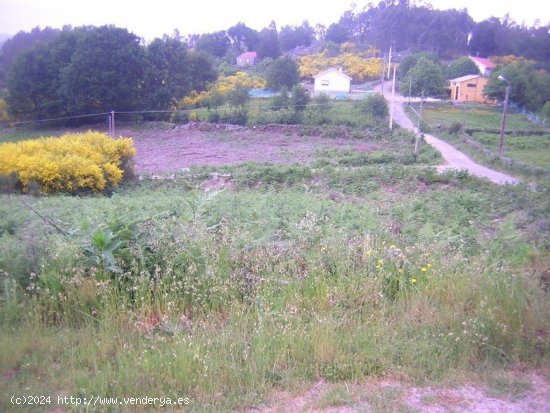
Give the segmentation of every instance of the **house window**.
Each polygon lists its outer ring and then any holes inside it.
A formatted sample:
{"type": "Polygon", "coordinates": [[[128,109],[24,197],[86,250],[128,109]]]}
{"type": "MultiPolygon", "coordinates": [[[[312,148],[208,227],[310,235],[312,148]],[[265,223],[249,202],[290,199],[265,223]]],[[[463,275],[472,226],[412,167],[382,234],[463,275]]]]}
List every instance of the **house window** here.
{"type": "Polygon", "coordinates": [[[322,80],[321,83],[322,86],[329,86],[329,80],[322,80]]]}
{"type": "Polygon", "coordinates": [[[472,83],[468,83],[467,86],[469,88],[474,88],[478,85],[472,83]]]}

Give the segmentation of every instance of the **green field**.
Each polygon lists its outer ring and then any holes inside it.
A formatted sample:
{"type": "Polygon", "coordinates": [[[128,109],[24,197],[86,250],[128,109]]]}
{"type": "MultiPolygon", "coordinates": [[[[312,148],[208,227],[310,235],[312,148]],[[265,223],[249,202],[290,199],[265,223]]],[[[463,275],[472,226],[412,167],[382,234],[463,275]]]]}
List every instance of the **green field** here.
{"type": "MultiPolygon", "coordinates": [[[[550,201],[548,184],[534,193],[524,186],[496,186],[461,173],[438,174],[432,166],[440,160],[425,144],[416,166],[403,153],[414,144],[412,138],[357,134],[356,139],[384,144],[383,153],[362,157],[344,150],[320,151],[312,165],[277,165],[255,164],[193,168],[171,180],[145,179],[125,183],[109,197],[100,195],[34,197],[20,194],[0,194],[0,374],[4,381],[0,391],[0,411],[13,409],[8,397],[31,390],[33,394],[120,397],[189,397],[188,411],[242,411],[261,404],[274,391],[294,392],[321,380],[337,383],[353,382],[375,377],[403,377],[414,382],[435,383],[466,373],[473,378],[519,365],[532,369],[547,364],[550,345],[546,332],[550,303],[539,279],[549,262],[550,201]],[[214,171],[230,177],[230,183],[219,190],[204,191],[214,171]]],[[[102,406],[92,411],[134,411],[102,406]]]]}
{"type": "MultiPolygon", "coordinates": [[[[439,125],[446,127],[450,126],[453,122],[457,122],[461,124],[465,121],[465,129],[495,129],[500,130],[502,118],[502,108],[500,107],[474,105],[470,106],[454,107],[447,103],[443,104],[425,104],[423,112],[424,120],[433,127],[439,125]]],[[[525,131],[532,130],[541,131],[542,127],[529,121],[524,114],[510,111],[507,116],[506,131],[525,131]]],[[[418,104],[414,106],[418,110],[418,104]]]]}

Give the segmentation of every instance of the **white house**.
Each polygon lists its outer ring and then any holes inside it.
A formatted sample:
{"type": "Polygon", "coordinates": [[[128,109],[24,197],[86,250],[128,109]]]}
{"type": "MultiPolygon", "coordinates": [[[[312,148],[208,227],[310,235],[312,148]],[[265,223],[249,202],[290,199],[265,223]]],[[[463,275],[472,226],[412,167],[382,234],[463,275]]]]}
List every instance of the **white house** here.
{"type": "Polygon", "coordinates": [[[351,93],[351,80],[353,79],[344,73],[341,68],[331,68],[314,76],[314,94],[317,94],[325,92],[332,92],[351,93]]]}
{"type": "Polygon", "coordinates": [[[469,57],[476,65],[480,71],[481,75],[484,76],[488,77],[496,66],[493,62],[486,58],[475,57],[473,56],[469,56],[469,57]]]}

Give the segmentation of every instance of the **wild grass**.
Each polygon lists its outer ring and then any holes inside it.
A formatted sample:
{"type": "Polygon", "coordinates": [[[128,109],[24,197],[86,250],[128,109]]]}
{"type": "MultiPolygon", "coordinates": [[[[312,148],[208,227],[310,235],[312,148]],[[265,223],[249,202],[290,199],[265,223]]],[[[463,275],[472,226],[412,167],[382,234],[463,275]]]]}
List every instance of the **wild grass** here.
{"type": "MultiPolygon", "coordinates": [[[[459,371],[502,369],[519,362],[534,367],[547,360],[550,344],[545,335],[550,303],[538,280],[548,258],[548,192],[531,192],[525,187],[496,187],[460,173],[436,174],[429,158],[418,166],[400,162],[397,154],[386,162],[349,162],[352,153],[320,153],[318,165],[241,165],[223,168],[195,168],[173,181],[145,180],[124,185],[111,196],[74,197],[62,195],[35,198],[23,195],[0,195],[0,372],[5,383],[0,390],[0,411],[11,411],[10,395],[32,390],[33,394],[130,397],[190,397],[189,411],[226,411],[258,405],[272,391],[292,389],[320,379],[337,383],[387,375],[403,375],[419,381],[439,380],[459,371]],[[214,170],[232,175],[233,188],[205,193],[202,185],[214,170]],[[43,216],[25,208],[22,199],[43,216]]],[[[347,404],[350,395],[343,391],[327,395],[322,406],[347,404]]],[[[125,408],[104,406],[98,411],[119,411],[125,408]]],[[[398,395],[385,394],[393,406],[398,395]]],[[[383,410],[385,401],[370,400],[383,410]]],[[[495,388],[516,386],[496,383],[495,388]]]]}
{"type": "MultiPolygon", "coordinates": [[[[445,127],[449,127],[453,122],[457,122],[461,124],[465,121],[465,129],[500,129],[502,118],[502,107],[469,104],[465,106],[455,107],[448,103],[426,103],[423,109],[423,119],[430,125],[434,126],[439,124],[445,127]]],[[[542,127],[534,123],[530,122],[524,114],[515,112],[511,109],[507,116],[507,124],[506,126],[508,131],[541,131],[542,127]]],[[[414,104],[415,109],[418,111],[418,104],[414,104]]]]}

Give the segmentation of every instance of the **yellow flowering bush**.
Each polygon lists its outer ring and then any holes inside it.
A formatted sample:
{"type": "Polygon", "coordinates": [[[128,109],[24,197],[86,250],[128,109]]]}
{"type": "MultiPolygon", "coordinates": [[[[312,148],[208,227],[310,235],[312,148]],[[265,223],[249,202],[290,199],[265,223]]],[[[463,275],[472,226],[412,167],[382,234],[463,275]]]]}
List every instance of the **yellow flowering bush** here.
{"type": "Polygon", "coordinates": [[[363,82],[368,79],[375,79],[379,77],[382,71],[383,59],[379,58],[366,58],[354,52],[346,52],[334,57],[329,57],[324,53],[320,53],[303,56],[299,59],[299,73],[301,77],[312,77],[318,73],[331,67],[342,67],[346,74],[352,77],[355,82],[363,82]]]}
{"type": "Polygon", "coordinates": [[[257,88],[264,88],[266,85],[266,81],[261,77],[253,77],[244,72],[236,72],[234,75],[219,77],[215,84],[207,90],[200,93],[193,91],[187,96],[181,102],[184,107],[198,107],[215,94],[226,96],[240,85],[250,89],[257,88]]]}
{"type": "Polygon", "coordinates": [[[100,132],[89,131],[81,134],[66,134],[60,137],[53,137],[9,143],[0,144],[0,176],[17,175],[19,184],[24,192],[28,191],[31,181],[39,184],[43,192],[48,193],[59,191],[66,191],[71,192],[85,190],[100,192],[108,186],[116,186],[121,180],[124,174],[124,169],[136,152],[131,138],[122,138],[115,140],[100,132]]]}

